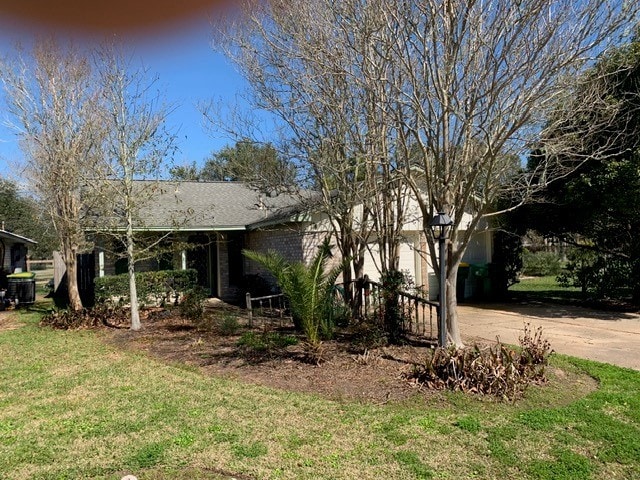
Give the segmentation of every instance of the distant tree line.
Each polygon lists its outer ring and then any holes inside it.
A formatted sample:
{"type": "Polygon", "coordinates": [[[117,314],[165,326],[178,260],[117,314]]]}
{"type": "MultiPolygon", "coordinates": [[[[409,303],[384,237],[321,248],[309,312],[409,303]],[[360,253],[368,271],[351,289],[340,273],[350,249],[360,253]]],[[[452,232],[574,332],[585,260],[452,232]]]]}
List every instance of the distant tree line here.
{"type": "Polygon", "coordinates": [[[29,253],[34,259],[49,259],[56,248],[56,237],[50,219],[45,215],[41,206],[36,199],[22,191],[16,183],[9,180],[0,178],[0,225],[4,230],[38,241],[37,245],[30,246],[29,253]]]}
{"type": "MultiPolygon", "coordinates": [[[[614,298],[631,300],[634,304],[640,304],[640,39],[637,35],[632,42],[606,52],[600,57],[596,65],[580,77],[577,96],[587,95],[593,99],[591,108],[577,113],[570,104],[562,105],[554,112],[555,127],[549,131],[549,136],[581,132],[579,149],[571,155],[559,155],[559,161],[568,164],[580,164],[575,170],[551,183],[537,195],[532,203],[508,215],[506,228],[519,237],[529,229],[570,246],[565,271],[559,278],[565,285],[580,287],[586,297],[596,299],[614,298]],[[584,135],[584,124],[596,124],[602,126],[584,135]],[[601,119],[607,117],[608,121],[603,125],[601,119]]],[[[543,140],[529,157],[528,170],[534,170],[539,163],[554,153],[543,140]]]]}
{"type": "Polygon", "coordinates": [[[274,190],[290,189],[296,180],[296,170],[295,165],[279,154],[278,150],[270,143],[263,144],[249,139],[237,141],[234,146],[227,146],[218,151],[213,153],[205,161],[202,167],[198,167],[195,163],[173,167],[170,171],[172,177],[178,180],[193,181],[240,181],[248,184],[260,190],[274,190]]]}

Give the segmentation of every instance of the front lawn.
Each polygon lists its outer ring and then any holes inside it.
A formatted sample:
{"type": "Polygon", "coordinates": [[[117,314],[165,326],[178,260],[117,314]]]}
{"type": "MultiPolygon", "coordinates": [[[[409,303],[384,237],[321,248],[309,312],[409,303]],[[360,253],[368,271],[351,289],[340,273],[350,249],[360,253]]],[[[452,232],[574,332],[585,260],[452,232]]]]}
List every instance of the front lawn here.
{"type": "Polygon", "coordinates": [[[519,282],[510,287],[509,291],[512,298],[519,301],[528,301],[532,300],[537,301],[561,303],[576,303],[583,302],[584,298],[579,288],[575,287],[563,287],[558,284],[555,274],[550,276],[526,277],[520,278],[519,282]]]}
{"type": "Polygon", "coordinates": [[[462,479],[553,479],[640,478],[640,372],[557,356],[553,358],[551,385],[530,390],[525,399],[514,405],[473,398],[460,394],[417,395],[400,403],[365,403],[328,400],[319,396],[264,388],[240,381],[207,376],[194,367],[154,360],[143,352],[126,351],[102,341],[103,333],[88,331],[63,332],[37,327],[37,314],[22,312],[0,331],[0,479],[119,479],[129,472],[142,479],[420,479],[439,478],[462,479]]]}

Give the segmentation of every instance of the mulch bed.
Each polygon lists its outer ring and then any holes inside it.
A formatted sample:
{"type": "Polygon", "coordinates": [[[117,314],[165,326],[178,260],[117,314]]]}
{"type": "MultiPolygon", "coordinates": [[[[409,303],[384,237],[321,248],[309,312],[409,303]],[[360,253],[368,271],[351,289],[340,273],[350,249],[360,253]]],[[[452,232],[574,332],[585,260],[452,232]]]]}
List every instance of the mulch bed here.
{"type": "Polygon", "coordinates": [[[287,347],[266,352],[259,352],[238,346],[242,334],[251,331],[258,335],[265,331],[278,333],[282,335],[296,335],[293,329],[277,319],[255,319],[253,329],[246,325],[246,315],[241,309],[222,304],[209,309],[207,316],[210,322],[207,327],[198,327],[174,313],[166,311],[151,311],[142,319],[143,327],[141,331],[135,332],[125,329],[107,330],[107,341],[121,348],[146,351],[149,355],[164,361],[178,362],[197,367],[206,374],[236,379],[244,382],[291,391],[313,393],[335,400],[344,399],[378,403],[404,400],[416,394],[421,389],[406,379],[405,374],[411,371],[414,362],[426,354],[427,345],[388,346],[368,349],[363,346],[355,347],[344,334],[335,340],[322,342],[322,361],[318,364],[308,359],[302,342],[287,347]],[[222,315],[235,315],[242,325],[238,332],[233,334],[221,334],[218,328],[210,324],[222,315]]]}
{"type": "MultiPolygon", "coordinates": [[[[433,345],[414,338],[399,346],[380,346],[378,332],[355,327],[361,335],[355,335],[353,331],[339,331],[336,340],[322,342],[320,360],[310,358],[302,338],[287,320],[259,317],[250,326],[245,310],[220,302],[208,305],[204,320],[195,323],[181,317],[178,309],[153,309],[142,312],[141,319],[143,328],[137,332],[129,330],[128,315],[109,315],[108,325],[93,322],[89,328],[100,328],[105,341],[122,349],[145,352],[160,361],[183,364],[195,367],[205,374],[283,390],[316,394],[334,400],[352,400],[377,404],[403,401],[412,397],[433,398],[440,394],[408,379],[408,375],[418,362],[424,361],[433,345]],[[274,341],[267,350],[240,345],[248,334],[259,340],[265,335],[279,339],[295,337],[299,340],[294,345],[280,346],[274,341]],[[121,323],[113,325],[118,318],[121,323]],[[364,344],[362,338],[369,338],[364,344]]],[[[554,376],[564,383],[575,383],[586,393],[598,387],[596,383],[579,378],[567,378],[559,369],[553,368],[554,376]]],[[[467,337],[468,344],[486,346],[484,341],[467,337]]],[[[9,321],[4,327],[11,328],[13,323],[9,321]]]]}

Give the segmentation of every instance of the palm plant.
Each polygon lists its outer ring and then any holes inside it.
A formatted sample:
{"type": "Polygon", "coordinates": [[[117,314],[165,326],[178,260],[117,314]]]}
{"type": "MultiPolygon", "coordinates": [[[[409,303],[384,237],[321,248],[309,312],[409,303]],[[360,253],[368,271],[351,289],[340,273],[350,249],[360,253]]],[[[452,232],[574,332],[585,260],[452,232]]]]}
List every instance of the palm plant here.
{"type": "Polygon", "coordinates": [[[325,272],[328,259],[331,257],[331,248],[329,243],[327,239],[319,247],[318,252],[308,266],[302,262],[290,262],[277,252],[270,251],[266,253],[244,250],[243,254],[248,258],[260,264],[273,275],[282,291],[288,299],[294,320],[302,329],[310,346],[315,347],[319,346],[322,338],[330,338],[333,333],[333,318],[332,314],[334,283],[345,265],[343,264],[325,272]]]}

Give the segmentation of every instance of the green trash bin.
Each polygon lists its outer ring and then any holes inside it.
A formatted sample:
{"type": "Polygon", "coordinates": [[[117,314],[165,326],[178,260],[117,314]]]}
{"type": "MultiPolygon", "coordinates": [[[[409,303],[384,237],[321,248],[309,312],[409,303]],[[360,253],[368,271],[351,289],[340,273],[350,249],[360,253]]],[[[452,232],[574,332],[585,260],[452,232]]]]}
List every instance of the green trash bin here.
{"type": "Polygon", "coordinates": [[[461,262],[458,267],[456,287],[456,297],[458,302],[461,302],[465,300],[466,282],[469,276],[470,264],[463,262],[461,262]]]}
{"type": "Polygon", "coordinates": [[[489,269],[488,264],[470,264],[470,276],[472,280],[472,297],[477,300],[486,298],[490,295],[491,285],[489,274],[489,269]]]}
{"type": "Polygon", "coordinates": [[[31,272],[24,272],[7,275],[7,280],[8,286],[6,296],[15,302],[16,305],[33,304],[35,301],[36,288],[35,273],[31,272]]]}

